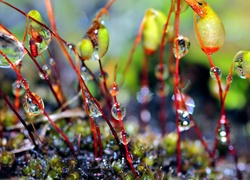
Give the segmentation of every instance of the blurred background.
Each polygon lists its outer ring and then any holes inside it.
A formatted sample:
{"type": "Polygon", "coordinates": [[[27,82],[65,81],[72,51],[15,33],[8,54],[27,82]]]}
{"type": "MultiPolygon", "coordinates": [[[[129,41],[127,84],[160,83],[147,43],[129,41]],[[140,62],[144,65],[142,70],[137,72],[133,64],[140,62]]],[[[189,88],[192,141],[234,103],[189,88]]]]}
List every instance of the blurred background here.
{"type": "MultiPolygon", "coordinates": [[[[212,80],[209,75],[209,64],[205,55],[198,46],[195,40],[193,24],[193,11],[189,8],[181,14],[181,24],[180,31],[182,35],[188,37],[191,43],[190,51],[185,57],[181,59],[181,73],[190,83],[185,91],[189,95],[194,99],[196,106],[194,113],[194,117],[204,136],[209,139],[213,138],[215,126],[219,117],[220,107],[216,86],[216,81],[212,80]]],[[[113,79],[114,66],[118,64],[119,68],[117,76],[121,79],[121,73],[127,61],[134,40],[136,36],[142,19],[147,9],[152,8],[168,13],[171,1],[156,0],[152,1],[146,0],[118,0],[112,6],[106,17],[105,26],[108,28],[110,36],[110,44],[108,52],[103,59],[104,69],[109,75],[109,87],[113,79]]],[[[250,50],[250,10],[250,1],[240,0],[236,1],[230,0],[216,1],[218,0],[209,0],[208,2],[221,19],[224,24],[226,35],[226,40],[224,46],[216,53],[212,55],[213,61],[222,71],[222,81],[225,81],[235,54],[241,50],[250,50]]],[[[107,1],[101,0],[70,0],[52,1],[55,19],[57,24],[58,31],[61,37],[70,43],[77,44],[81,39],[91,24],[92,20],[100,9],[105,6],[107,1]]],[[[227,115],[232,127],[231,131],[232,141],[237,145],[236,150],[243,154],[247,154],[247,148],[250,144],[250,109],[249,80],[240,78],[234,73],[232,82],[226,102],[227,115]]],[[[125,85],[121,88],[121,92],[118,97],[119,101],[126,105],[134,105],[133,109],[127,108],[127,117],[136,116],[138,119],[139,105],[136,100],[136,93],[140,90],[143,54],[142,48],[139,44],[133,57],[133,62],[127,77],[125,85]]],[[[76,92],[77,86],[76,75],[63,56],[61,51],[58,47],[57,43],[53,41],[49,48],[60,70],[60,76],[67,97],[72,97],[76,92]]],[[[0,22],[14,34],[21,42],[25,29],[25,17],[18,12],[5,5],[0,3],[0,22]]],[[[40,79],[36,68],[28,56],[26,55],[23,60],[22,74],[29,81],[30,87],[46,101],[50,102],[52,98],[47,93],[48,90],[44,82],[40,79]]],[[[149,58],[149,78],[150,90],[154,93],[152,102],[149,108],[152,115],[152,126],[158,128],[157,119],[159,113],[155,110],[159,107],[155,91],[157,87],[156,80],[154,76],[154,68],[158,61],[158,51],[157,54],[149,58]]],[[[43,1],[33,0],[35,1],[25,0],[20,1],[12,0],[8,0],[9,3],[22,10],[27,13],[33,9],[38,10],[43,16],[44,21],[49,25],[46,9],[43,1]]],[[[4,92],[12,98],[11,89],[11,85],[16,79],[15,73],[10,69],[0,69],[0,85],[4,92]]],[[[168,104],[167,110],[169,115],[173,114],[171,98],[173,94],[171,81],[169,81],[169,92],[167,100],[168,104]]],[[[97,76],[99,72],[98,62],[92,61],[86,63],[97,76]]],[[[172,130],[174,125],[174,120],[170,118],[170,122],[167,127],[172,130]]],[[[166,48],[165,57],[168,58],[168,52],[166,48]]],[[[0,105],[3,106],[3,101],[1,100],[0,105]]],[[[40,58],[37,59],[40,64],[40,58]]],[[[28,47],[27,41],[25,46],[28,47]]],[[[87,84],[91,87],[91,83],[87,84]]]]}

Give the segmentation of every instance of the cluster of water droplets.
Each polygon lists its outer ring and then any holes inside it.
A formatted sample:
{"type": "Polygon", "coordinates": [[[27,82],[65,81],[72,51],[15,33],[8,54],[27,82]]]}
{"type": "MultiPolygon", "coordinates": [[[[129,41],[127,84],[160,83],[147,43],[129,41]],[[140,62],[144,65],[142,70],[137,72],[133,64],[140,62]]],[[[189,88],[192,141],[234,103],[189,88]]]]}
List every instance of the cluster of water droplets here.
{"type": "Polygon", "coordinates": [[[175,58],[179,58],[179,59],[186,55],[188,53],[190,46],[190,42],[188,38],[181,35],[180,35],[174,39],[173,46],[173,51],[175,58]],[[176,44],[178,44],[178,47],[176,47],[176,44]]]}
{"type": "Polygon", "coordinates": [[[243,51],[240,51],[235,55],[234,60],[234,69],[236,73],[240,78],[245,79],[250,77],[250,52],[245,50],[241,50],[243,51]]]}
{"type": "Polygon", "coordinates": [[[140,90],[137,94],[137,101],[142,104],[145,103],[147,103],[151,101],[153,97],[153,93],[151,92],[147,86],[142,86],[140,90]]]}
{"type": "Polygon", "coordinates": [[[217,136],[216,136],[219,142],[221,142],[223,144],[227,144],[229,139],[228,140],[229,136],[229,125],[227,121],[222,119],[220,122],[219,127],[217,130],[217,136]]]}
{"type": "Polygon", "coordinates": [[[174,94],[172,97],[174,110],[176,106],[175,103],[178,103],[179,106],[176,112],[177,112],[179,123],[178,123],[180,132],[181,131],[185,131],[190,129],[193,125],[193,123],[190,118],[190,115],[192,115],[194,110],[195,106],[194,100],[189,96],[180,93],[176,94],[176,101],[174,94]]]}
{"type": "MultiPolygon", "coordinates": [[[[2,26],[0,24],[0,51],[15,65],[19,64],[23,58],[26,52],[24,47],[22,43],[8,31],[2,26]]],[[[1,55],[0,56],[0,68],[10,68],[10,65],[8,61],[1,55]]]]}

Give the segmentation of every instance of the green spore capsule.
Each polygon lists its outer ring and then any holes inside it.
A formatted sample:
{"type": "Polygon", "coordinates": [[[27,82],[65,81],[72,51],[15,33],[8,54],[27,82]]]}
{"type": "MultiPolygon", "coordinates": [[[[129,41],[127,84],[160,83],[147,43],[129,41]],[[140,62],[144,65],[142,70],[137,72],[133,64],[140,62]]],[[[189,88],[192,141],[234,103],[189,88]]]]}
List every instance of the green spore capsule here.
{"type": "Polygon", "coordinates": [[[94,47],[90,39],[87,37],[88,38],[84,38],[78,43],[77,48],[79,57],[80,57],[84,60],[89,60],[91,58],[94,51],[94,47]]]}
{"type": "Polygon", "coordinates": [[[38,54],[40,54],[45,50],[47,49],[51,41],[51,35],[50,31],[40,24],[46,25],[40,13],[36,10],[32,10],[28,13],[28,17],[30,17],[30,18],[28,22],[28,37],[29,39],[31,52],[35,58],[38,54]],[[31,19],[32,18],[41,23],[41,24],[38,23],[31,19]],[[38,52],[34,52],[36,48],[38,52]],[[37,47],[34,47],[35,46],[37,47]]]}

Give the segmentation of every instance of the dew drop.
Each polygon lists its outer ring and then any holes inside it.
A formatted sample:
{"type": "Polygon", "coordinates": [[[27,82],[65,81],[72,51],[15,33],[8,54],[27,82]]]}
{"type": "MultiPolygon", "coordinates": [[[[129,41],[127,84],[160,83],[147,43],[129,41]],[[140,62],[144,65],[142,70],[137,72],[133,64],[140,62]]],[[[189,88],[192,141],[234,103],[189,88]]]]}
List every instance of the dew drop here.
{"type": "Polygon", "coordinates": [[[99,49],[97,44],[96,46],[95,44],[94,49],[91,59],[91,60],[95,60],[93,61],[98,60],[100,59],[98,52],[99,49]]]}
{"type": "Polygon", "coordinates": [[[157,79],[162,80],[166,80],[168,77],[169,76],[167,67],[164,63],[163,65],[158,64],[155,68],[155,75],[157,79]]]}
{"type": "Polygon", "coordinates": [[[137,101],[142,104],[145,103],[147,103],[151,101],[152,100],[153,92],[152,94],[147,86],[143,86],[139,92],[137,94],[137,101]]]}
{"type": "Polygon", "coordinates": [[[120,143],[125,144],[123,145],[127,145],[130,141],[130,136],[128,135],[129,134],[123,131],[121,131],[118,135],[118,136],[120,143]]]}
{"type": "Polygon", "coordinates": [[[93,79],[93,78],[90,73],[86,67],[82,67],[81,70],[81,76],[82,78],[85,82],[86,83],[91,80],[93,79]]]}
{"type": "Polygon", "coordinates": [[[21,82],[18,80],[13,83],[12,84],[12,93],[15,95],[17,95],[18,92],[18,96],[22,96],[25,92],[25,89],[21,86],[21,82]]]}
{"type": "Polygon", "coordinates": [[[217,134],[217,138],[221,143],[226,144],[228,142],[228,138],[229,128],[227,125],[228,124],[225,124],[221,123],[219,128],[218,129],[217,134]]]}
{"type": "Polygon", "coordinates": [[[212,79],[217,80],[216,78],[216,74],[220,80],[222,76],[222,73],[220,69],[221,68],[219,68],[215,66],[213,67],[211,67],[210,70],[210,75],[212,79]]]}
{"type": "Polygon", "coordinates": [[[113,105],[111,109],[111,113],[113,117],[117,120],[123,120],[123,118],[124,118],[126,114],[126,110],[124,106],[123,107],[120,103],[117,103],[113,104],[113,105]]]}
{"type": "MultiPolygon", "coordinates": [[[[194,101],[190,96],[178,93],[177,95],[176,93],[178,104],[179,102],[179,108],[180,110],[184,110],[185,111],[186,109],[189,114],[193,114],[193,112],[195,107],[195,103],[194,101]]],[[[173,106],[175,110],[175,97],[173,94],[172,99],[174,103],[173,102],[173,106]]]]}
{"type": "Polygon", "coordinates": [[[36,94],[33,92],[32,91],[32,96],[30,92],[29,92],[27,93],[26,94],[23,99],[23,105],[24,109],[29,116],[34,116],[38,115],[43,112],[44,107],[44,103],[42,99],[36,94]],[[42,108],[42,109],[40,108],[41,106],[42,108]]]}
{"type": "Polygon", "coordinates": [[[24,89],[28,89],[29,88],[29,84],[27,80],[24,78],[21,80],[21,85],[24,89]]]}
{"type": "Polygon", "coordinates": [[[70,54],[74,54],[75,45],[71,43],[66,43],[66,45],[68,48],[68,50],[70,54]]]}
{"type": "Polygon", "coordinates": [[[104,81],[104,76],[106,80],[107,80],[109,76],[107,72],[106,71],[102,71],[105,73],[103,75],[100,71],[99,75],[99,79],[100,81],[104,81]]]}
{"type": "Polygon", "coordinates": [[[112,87],[110,89],[110,93],[112,96],[116,96],[119,92],[119,86],[115,83],[113,83],[112,87]]]}
{"type": "Polygon", "coordinates": [[[235,55],[234,60],[234,69],[236,73],[240,78],[245,79],[250,77],[250,52],[248,51],[243,50],[241,51],[240,51],[235,55]]]}
{"type": "Polygon", "coordinates": [[[41,79],[48,79],[48,78],[51,73],[51,69],[48,65],[44,64],[46,65],[43,65],[42,69],[44,73],[39,72],[39,75],[41,79]]]}
{"type": "Polygon", "coordinates": [[[148,123],[151,119],[151,114],[147,109],[143,109],[140,113],[140,117],[143,122],[148,123]]]}
{"type": "Polygon", "coordinates": [[[179,129],[181,132],[184,131],[189,130],[193,125],[190,119],[190,117],[189,112],[184,110],[179,109],[177,110],[178,116],[178,121],[179,121],[178,123],[179,129]]]}
{"type": "Polygon", "coordinates": [[[89,116],[91,116],[92,118],[96,118],[102,116],[102,114],[99,109],[95,102],[92,98],[88,97],[87,96],[86,100],[89,116]]]}
{"type": "MultiPolygon", "coordinates": [[[[26,53],[24,47],[22,43],[8,31],[2,26],[0,24],[0,50],[14,65],[18,65],[21,61],[26,53]]],[[[1,55],[0,56],[0,68],[10,68],[10,65],[8,61],[1,55]]]]}
{"type": "Polygon", "coordinates": [[[227,76],[226,78],[227,82],[228,80],[231,84],[233,80],[233,77],[231,76],[227,76]]]}
{"type": "Polygon", "coordinates": [[[187,54],[190,46],[190,42],[188,38],[180,35],[179,37],[178,35],[178,37],[174,39],[174,45],[173,49],[174,55],[175,57],[180,59],[181,58],[187,54]],[[176,47],[176,43],[178,42],[178,55],[176,50],[177,49],[176,47]]]}

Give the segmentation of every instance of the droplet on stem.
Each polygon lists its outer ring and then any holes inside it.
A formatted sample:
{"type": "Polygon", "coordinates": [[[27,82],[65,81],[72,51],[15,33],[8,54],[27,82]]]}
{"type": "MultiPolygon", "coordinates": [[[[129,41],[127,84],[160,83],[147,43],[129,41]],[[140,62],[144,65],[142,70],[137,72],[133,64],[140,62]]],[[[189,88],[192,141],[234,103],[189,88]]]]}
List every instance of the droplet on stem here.
{"type": "Polygon", "coordinates": [[[218,79],[221,79],[222,75],[222,73],[220,69],[221,68],[219,68],[215,66],[214,66],[210,68],[210,75],[212,79],[217,80],[216,75],[218,76],[218,79]]]}
{"type": "Polygon", "coordinates": [[[99,109],[95,102],[92,98],[88,97],[87,96],[86,101],[88,110],[87,111],[90,117],[91,116],[92,118],[96,118],[102,116],[102,114],[99,109]]]}
{"type": "Polygon", "coordinates": [[[241,50],[243,51],[239,51],[234,57],[234,69],[236,73],[240,78],[245,79],[250,77],[250,53],[249,51],[241,50]]]}
{"type": "Polygon", "coordinates": [[[44,103],[42,99],[39,96],[33,92],[32,91],[32,95],[31,96],[31,92],[27,92],[23,99],[23,105],[24,109],[29,116],[34,116],[38,115],[43,112],[44,107],[44,103]]]}
{"type": "Polygon", "coordinates": [[[43,65],[42,69],[44,73],[39,72],[39,75],[41,79],[47,79],[51,73],[51,68],[47,65],[45,65],[47,64],[43,65]]]}
{"type": "Polygon", "coordinates": [[[190,42],[188,38],[181,35],[179,35],[179,36],[175,38],[173,43],[174,43],[173,49],[174,55],[175,57],[180,59],[181,58],[187,54],[189,50],[190,46],[190,42]],[[176,46],[177,42],[178,44],[178,48],[176,46]],[[177,52],[178,49],[178,53],[177,52]]]}
{"type": "Polygon", "coordinates": [[[217,131],[217,138],[222,144],[226,144],[228,142],[229,128],[227,124],[225,124],[221,123],[217,131]]]}
{"type": "Polygon", "coordinates": [[[155,75],[157,79],[162,80],[166,80],[167,79],[169,75],[167,66],[164,64],[163,65],[159,64],[155,67],[155,75]]]}
{"type": "Polygon", "coordinates": [[[81,76],[82,78],[85,82],[86,83],[91,80],[93,79],[93,78],[86,67],[82,67],[81,70],[81,76]]]}
{"type": "MultiPolygon", "coordinates": [[[[18,41],[18,39],[14,36],[7,30],[1,25],[0,26],[0,50],[14,65],[18,65],[21,61],[26,53],[24,47],[22,43],[18,41]]],[[[10,65],[8,61],[1,55],[0,56],[0,68],[10,68],[10,65]]]]}
{"type": "Polygon", "coordinates": [[[25,90],[22,86],[20,81],[18,80],[13,83],[12,84],[12,92],[15,96],[16,94],[17,90],[18,91],[18,95],[21,96],[25,93],[25,90]]]}
{"type": "Polygon", "coordinates": [[[110,93],[112,96],[116,96],[119,92],[119,86],[115,83],[113,83],[112,87],[110,89],[110,93]]]}
{"type": "Polygon", "coordinates": [[[111,113],[114,118],[119,121],[119,120],[123,120],[123,118],[124,118],[126,114],[126,110],[124,106],[123,107],[120,103],[117,103],[113,104],[113,105],[111,109],[111,113]]]}
{"type": "Polygon", "coordinates": [[[191,121],[189,112],[184,110],[179,109],[177,110],[178,116],[178,121],[179,121],[178,123],[179,129],[181,132],[184,131],[189,130],[193,125],[192,121],[191,121]]]}
{"type": "Polygon", "coordinates": [[[121,131],[118,135],[118,136],[120,143],[121,143],[125,145],[127,145],[130,141],[130,137],[127,132],[123,131],[121,131]]]}
{"type": "Polygon", "coordinates": [[[23,78],[21,81],[21,85],[24,89],[28,89],[29,88],[29,84],[27,80],[28,79],[23,78]]]}

